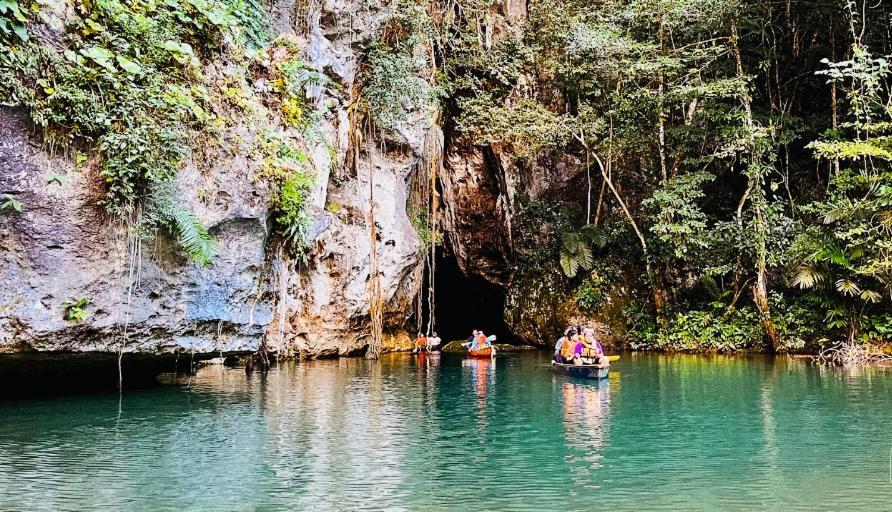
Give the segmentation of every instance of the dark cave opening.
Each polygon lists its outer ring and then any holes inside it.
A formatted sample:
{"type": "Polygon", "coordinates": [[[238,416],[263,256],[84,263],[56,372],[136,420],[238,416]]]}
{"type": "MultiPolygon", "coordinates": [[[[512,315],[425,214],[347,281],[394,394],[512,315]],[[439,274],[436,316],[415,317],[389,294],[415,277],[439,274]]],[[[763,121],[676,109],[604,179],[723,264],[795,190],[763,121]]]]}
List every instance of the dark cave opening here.
{"type": "Polygon", "coordinates": [[[505,289],[476,276],[469,276],[462,272],[454,256],[446,251],[438,249],[436,254],[435,271],[435,299],[436,325],[434,329],[445,342],[467,338],[473,329],[482,329],[487,335],[496,334],[500,343],[511,343],[514,338],[504,321],[505,289]]]}

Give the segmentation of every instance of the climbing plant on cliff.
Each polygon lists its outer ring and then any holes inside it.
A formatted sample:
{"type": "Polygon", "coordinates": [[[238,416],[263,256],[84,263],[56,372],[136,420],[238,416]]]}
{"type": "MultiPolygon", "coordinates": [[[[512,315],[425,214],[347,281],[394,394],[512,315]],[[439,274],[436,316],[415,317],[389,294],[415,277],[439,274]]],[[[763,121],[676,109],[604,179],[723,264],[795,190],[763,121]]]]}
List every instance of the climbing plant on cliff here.
{"type": "Polygon", "coordinates": [[[159,3],[100,0],[74,2],[74,15],[67,17],[63,36],[52,44],[41,40],[3,37],[0,41],[0,101],[7,105],[25,107],[49,148],[64,149],[72,144],[95,148],[101,178],[105,186],[104,206],[111,216],[125,220],[145,237],[162,227],[183,243],[187,253],[198,263],[208,264],[211,248],[207,232],[190,212],[165,202],[148,200],[163,191],[166,197],[176,196],[167,188],[190,155],[191,131],[201,129],[212,133],[219,120],[211,110],[201,62],[224,48],[243,48],[247,37],[258,40],[256,2],[209,0],[175,0],[159,3]],[[250,26],[239,24],[249,18],[254,20],[250,26]]]}

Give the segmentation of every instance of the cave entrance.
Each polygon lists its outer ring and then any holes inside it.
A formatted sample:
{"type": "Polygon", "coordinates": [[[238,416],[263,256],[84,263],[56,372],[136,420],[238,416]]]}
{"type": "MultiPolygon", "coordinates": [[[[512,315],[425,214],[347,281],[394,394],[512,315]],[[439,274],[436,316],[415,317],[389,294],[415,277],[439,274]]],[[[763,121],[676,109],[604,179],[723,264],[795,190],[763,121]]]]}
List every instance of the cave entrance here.
{"type": "Polygon", "coordinates": [[[472,329],[481,329],[488,335],[495,334],[501,343],[510,343],[514,338],[504,321],[505,290],[501,286],[493,284],[479,277],[465,275],[460,269],[455,257],[442,248],[436,250],[435,275],[435,310],[436,330],[444,342],[468,337],[472,329]]]}

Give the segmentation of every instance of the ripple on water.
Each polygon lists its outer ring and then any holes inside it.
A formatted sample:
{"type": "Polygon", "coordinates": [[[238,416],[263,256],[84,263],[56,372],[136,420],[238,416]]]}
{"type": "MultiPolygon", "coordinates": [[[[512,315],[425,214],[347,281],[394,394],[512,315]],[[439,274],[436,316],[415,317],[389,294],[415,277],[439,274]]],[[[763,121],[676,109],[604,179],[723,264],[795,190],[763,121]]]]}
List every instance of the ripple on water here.
{"type": "Polygon", "coordinates": [[[498,510],[685,509],[690,510],[885,509],[892,498],[889,470],[892,376],[882,371],[845,372],[782,359],[646,355],[629,355],[614,365],[610,379],[597,383],[552,376],[545,353],[526,353],[479,361],[444,355],[422,357],[394,354],[376,363],[355,359],[283,365],[265,376],[247,376],[240,369],[206,368],[177,385],[117,395],[96,395],[0,402],[0,510],[498,510]]]}

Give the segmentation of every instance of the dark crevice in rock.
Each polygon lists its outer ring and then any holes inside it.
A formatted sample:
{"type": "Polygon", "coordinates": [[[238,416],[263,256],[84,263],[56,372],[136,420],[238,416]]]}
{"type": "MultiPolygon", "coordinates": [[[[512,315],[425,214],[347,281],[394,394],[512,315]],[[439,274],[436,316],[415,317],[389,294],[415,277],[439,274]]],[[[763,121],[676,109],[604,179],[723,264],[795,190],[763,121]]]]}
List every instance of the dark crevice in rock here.
{"type": "Polygon", "coordinates": [[[515,338],[504,321],[505,289],[500,286],[474,275],[469,276],[462,272],[454,256],[445,250],[438,250],[436,265],[435,304],[438,335],[447,340],[467,338],[472,329],[481,329],[487,334],[496,334],[501,342],[513,342],[515,338]]]}

